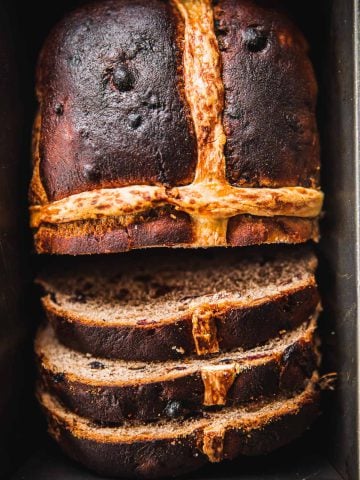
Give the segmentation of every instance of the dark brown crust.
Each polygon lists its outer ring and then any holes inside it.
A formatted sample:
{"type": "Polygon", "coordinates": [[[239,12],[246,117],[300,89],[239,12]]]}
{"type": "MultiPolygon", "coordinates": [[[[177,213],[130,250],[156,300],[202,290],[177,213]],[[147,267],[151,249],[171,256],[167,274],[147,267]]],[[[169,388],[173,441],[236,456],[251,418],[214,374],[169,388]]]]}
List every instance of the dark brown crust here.
{"type": "MultiPolygon", "coordinates": [[[[44,204],[76,193],[102,188],[141,184],[174,186],[188,184],[194,180],[197,157],[197,142],[190,110],[185,98],[185,82],[183,60],[184,38],[184,23],[178,11],[168,2],[157,0],[108,0],[83,7],[68,15],[54,30],[45,44],[39,61],[37,87],[40,104],[40,113],[34,129],[34,137],[39,147],[34,149],[35,160],[31,202],[44,204]],[[119,91],[114,82],[114,72],[119,66],[130,83],[119,91]]],[[[272,2],[221,0],[214,6],[215,26],[222,62],[222,75],[225,89],[224,128],[227,139],[225,149],[227,181],[234,185],[278,187],[295,186],[318,187],[319,173],[319,145],[315,114],[317,88],[304,37],[284,14],[264,5],[272,2]],[[265,46],[256,52],[249,49],[248,31],[258,33],[265,46]]],[[[83,254],[112,253],[156,246],[176,246],[195,247],[202,244],[194,239],[190,217],[180,213],[181,221],[174,221],[171,217],[148,221],[112,218],[51,225],[43,224],[34,232],[36,253],[79,255],[83,254]]],[[[264,218],[241,215],[230,219],[226,238],[221,241],[229,246],[242,246],[269,243],[300,243],[319,238],[317,219],[289,217],[264,218]]]]}
{"type": "Polygon", "coordinates": [[[319,237],[318,219],[289,217],[280,216],[276,217],[256,217],[248,215],[239,215],[229,219],[227,233],[227,242],[232,246],[243,246],[256,245],[270,243],[284,243],[295,244],[305,242],[309,240],[318,241],[319,237]]]}
{"type": "MultiPolygon", "coordinates": [[[[174,246],[178,245],[192,247],[193,235],[191,220],[187,214],[180,212],[175,212],[170,214],[162,213],[159,218],[141,219],[126,226],[121,225],[116,219],[108,219],[93,221],[86,221],[52,225],[43,225],[35,232],[35,248],[37,253],[78,255],[87,254],[115,253],[141,248],[157,246],[174,246]]],[[[319,241],[318,220],[294,217],[255,217],[248,215],[240,215],[229,219],[227,235],[227,242],[229,246],[240,246],[259,245],[265,243],[286,243],[293,244],[302,243],[310,240],[319,241]]]]}
{"type": "MultiPolygon", "coordinates": [[[[103,443],[75,437],[70,431],[47,412],[49,424],[49,430],[66,454],[80,463],[102,475],[125,478],[156,478],[168,476],[177,476],[195,470],[208,463],[208,459],[199,448],[199,438],[202,433],[196,431],[182,438],[151,441],[141,441],[134,443],[103,443]]],[[[318,403],[318,397],[316,393],[313,398],[305,403],[296,414],[285,414],[276,420],[251,431],[247,431],[235,429],[227,430],[224,439],[224,458],[230,460],[240,455],[258,455],[270,452],[290,442],[301,435],[311,424],[319,414],[318,403]]]]}
{"type": "MultiPolygon", "coordinates": [[[[307,52],[307,45],[303,36],[287,16],[272,8],[268,8],[250,0],[220,0],[214,9],[215,17],[215,28],[221,53],[223,78],[225,90],[225,106],[223,120],[227,140],[225,148],[228,181],[236,185],[281,187],[299,185],[307,187],[318,186],[320,165],[319,142],[315,115],[317,91],[315,76],[307,52]]],[[[263,5],[270,2],[259,2],[263,5]]]]}
{"type": "MultiPolygon", "coordinates": [[[[99,357],[112,358],[121,358],[125,360],[156,361],[186,357],[195,353],[195,346],[192,333],[192,323],[190,315],[175,322],[161,325],[107,326],[103,323],[99,326],[88,325],[58,314],[55,310],[51,309],[51,302],[46,302],[45,307],[46,315],[53,326],[57,336],[62,343],[70,348],[99,357]]],[[[218,336],[220,351],[225,351],[241,347],[247,349],[263,343],[279,335],[279,332],[293,330],[307,320],[313,313],[319,302],[319,295],[315,285],[309,285],[298,290],[280,295],[258,306],[229,309],[222,315],[215,318],[218,336]]]]}
{"type": "Polygon", "coordinates": [[[194,176],[197,154],[196,139],[190,111],[185,100],[182,49],[184,26],[179,14],[169,3],[158,0],[109,0],[84,6],[70,14],[57,25],[47,40],[41,53],[37,74],[37,90],[39,98],[41,122],[39,147],[40,159],[40,178],[50,202],[78,192],[101,188],[137,184],[150,184],[181,185],[190,183],[194,176]]]}
{"type": "MultiPolygon", "coordinates": [[[[203,409],[204,387],[200,371],[170,380],[145,383],[129,386],[96,386],[69,379],[65,373],[51,371],[45,362],[39,357],[40,376],[45,389],[54,395],[68,408],[79,415],[105,424],[110,423],[119,424],[129,419],[134,419],[146,422],[156,420],[160,417],[171,417],[171,402],[177,402],[175,416],[180,417],[190,415],[203,409]]],[[[262,364],[255,365],[241,372],[236,378],[227,395],[227,406],[239,405],[252,401],[282,395],[289,395],[304,389],[306,382],[316,367],[317,359],[312,341],[302,339],[292,344],[280,355],[262,364]]]]}
{"type": "Polygon", "coordinates": [[[76,222],[72,224],[42,225],[35,234],[35,246],[37,253],[80,255],[85,254],[117,253],[147,247],[166,246],[170,247],[180,244],[190,244],[193,240],[193,235],[190,217],[182,212],[160,212],[154,211],[152,216],[149,216],[145,219],[141,218],[125,226],[115,219],[106,219],[104,223],[99,221],[91,222],[76,222]]]}

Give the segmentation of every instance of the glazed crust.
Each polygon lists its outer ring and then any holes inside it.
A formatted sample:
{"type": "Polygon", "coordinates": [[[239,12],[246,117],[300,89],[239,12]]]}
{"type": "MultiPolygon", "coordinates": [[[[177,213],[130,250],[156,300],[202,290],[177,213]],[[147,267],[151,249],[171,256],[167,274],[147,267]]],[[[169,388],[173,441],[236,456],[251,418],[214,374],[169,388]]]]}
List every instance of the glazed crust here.
{"type": "MultiPolygon", "coordinates": [[[[66,453],[72,458],[101,475],[124,478],[156,478],[170,476],[177,476],[195,470],[208,463],[208,458],[199,448],[202,436],[202,431],[196,431],[181,438],[141,441],[130,443],[104,443],[75,436],[70,429],[47,410],[49,425],[49,431],[66,453]]],[[[308,400],[295,412],[284,414],[273,421],[248,431],[240,429],[228,429],[225,434],[223,448],[223,458],[230,460],[240,455],[252,456],[268,453],[290,442],[301,435],[311,424],[319,414],[318,405],[318,396],[315,392],[312,398],[308,400]]]]}
{"type": "MultiPolygon", "coordinates": [[[[84,221],[60,224],[43,224],[36,232],[34,237],[36,252],[42,254],[68,254],[72,255],[95,254],[123,252],[138,248],[171,246],[193,247],[194,234],[190,217],[185,213],[176,211],[172,213],[153,211],[151,217],[143,218],[123,226],[118,219],[106,219],[91,221],[84,221]]],[[[278,243],[293,244],[303,243],[309,240],[319,241],[318,220],[314,219],[290,217],[255,217],[248,215],[240,215],[229,219],[227,231],[227,246],[243,246],[278,243]]]]}
{"type": "Polygon", "coordinates": [[[41,54],[37,74],[37,91],[39,99],[41,123],[39,145],[40,166],[39,174],[49,202],[75,193],[104,187],[140,184],[184,185],[191,182],[194,174],[197,154],[196,140],[190,112],[185,99],[181,48],[183,42],[184,26],[179,14],[169,3],[158,0],[113,1],[109,0],[83,7],[70,14],[58,24],[46,42],[41,54]]]}
{"type": "MultiPolygon", "coordinates": [[[[98,325],[88,324],[54,307],[50,297],[44,297],[43,303],[47,317],[54,329],[59,340],[68,347],[84,353],[89,353],[93,356],[107,358],[120,358],[125,360],[158,361],[182,358],[196,353],[192,327],[192,320],[191,315],[181,318],[177,321],[157,325],[144,322],[140,325],[128,326],[106,326],[106,322],[98,325]]],[[[217,337],[220,351],[227,351],[237,348],[249,349],[278,336],[280,331],[290,331],[307,321],[314,312],[319,302],[319,296],[316,285],[310,285],[282,294],[253,307],[230,308],[215,317],[217,337]]]]}
{"type": "Polygon", "coordinates": [[[315,119],[316,85],[304,38],[288,18],[274,9],[262,7],[250,1],[222,0],[214,8],[209,0],[203,0],[192,5],[184,1],[109,0],[83,7],[68,16],[56,27],[43,48],[39,63],[37,85],[40,109],[34,128],[34,171],[31,191],[32,213],[36,252],[74,255],[126,251],[132,249],[159,246],[205,247],[218,246],[241,246],[268,243],[298,243],[319,239],[317,217],[321,211],[322,195],[318,188],[319,166],[319,145],[315,119]],[[104,198],[106,189],[124,189],[147,186],[144,196],[145,207],[137,217],[139,198],[131,198],[128,205],[120,193],[112,205],[104,198]],[[180,221],[162,211],[161,218],[148,220],[149,209],[156,209],[174,209],[180,221]],[[78,201],[87,205],[76,209],[79,219],[65,217],[65,209],[78,201]],[[260,188],[241,201],[238,187],[260,188]],[[152,197],[151,188],[162,188],[158,199],[152,197]],[[47,206],[53,206],[55,219],[48,219],[47,206]],[[54,204],[55,200],[70,200],[67,206],[54,204]],[[128,213],[105,213],[117,207],[128,213]],[[303,189],[300,193],[285,191],[288,187],[303,189]],[[260,210],[251,208],[262,198],[260,210]],[[86,203],[86,194],[97,194],[86,203]],[[269,202],[264,187],[271,189],[269,202]],[[75,199],[76,194],[85,194],[83,199],[75,199]]]}
{"type": "Polygon", "coordinates": [[[215,15],[215,25],[222,61],[222,73],[225,89],[225,104],[223,121],[227,139],[225,150],[227,169],[227,177],[231,184],[242,186],[268,186],[277,187],[301,185],[307,187],[314,187],[318,185],[319,177],[319,144],[315,110],[316,106],[317,86],[313,70],[307,54],[307,45],[303,36],[286,16],[271,8],[264,8],[250,1],[220,0],[214,9],[215,15]]]}
{"type": "MultiPolygon", "coordinates": [[[[39,360],[40,377],[44,388],[55,396],[69,409],[81,416],[105,424],[119,424],[130,419],[147,422],[167,417],[171,418],[171,408],[172,402],[177,402],[176,409],[176,418],[191,415],[205,408],[203,404],[205,390],[200,371],[162,381],[158,381],[125,386],[87,384],[83,381],[75,381],[68,377],[66,373],[56,372],[50,367],[47,360],[40,355],[39,360]]],[[[301,339],[288,346],[281,355],[258,364],[254,364],[237,375],[227,394],[226,405],[239,405],[265,398],[282,395],[287,396],[302,390],[316,367],[317,359],[312,341],[301,339]]]]}
{"type": "Polygon", "coordinates": [[[294,244],[303,243],[309,240],[319,242],[319,231],[317,219],[307,218],[301,218],[280,216],[276,217],[256,217],[248,215],[239,215],[229,219],[227,230],[227,241],[230,246],[243,246],[280,243],[289,244],[294,244]]]}

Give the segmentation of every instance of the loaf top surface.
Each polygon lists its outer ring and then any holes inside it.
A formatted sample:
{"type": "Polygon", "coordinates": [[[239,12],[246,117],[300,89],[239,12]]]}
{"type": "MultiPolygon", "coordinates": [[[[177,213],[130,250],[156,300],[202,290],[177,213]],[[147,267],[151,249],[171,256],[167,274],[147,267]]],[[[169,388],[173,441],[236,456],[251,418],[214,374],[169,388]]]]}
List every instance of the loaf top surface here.
{"type": "MultiPolygon", "coordinates": [[[[315,218],[320,212],[323,198],[319,188],[319,143],[315,116],[317,88],[304,37],[286,15],[262,2],[221,0],[214,5],[210,1],[106,0],[84,6],[65,17],[53,30],[42,49],[37,70],[37,91],[39,109],[34,128],[34,170],[31,188],[32,226],[68,224],[73,222],[126,217],[127,225],[137,216],[159,208],[172,208],[191,217],[194,238],[187,239],[185,234],[174,243],[189,243],[195,246],[226,245],[227,219],[242,214],[270,217],[285,216],[315,218]]],[[[311,231],[296,238],[315,238],[317,234],[311,231]]]]}
{"type": "Polygon", "coordinates": [[[119,186],[131,184],[159,184],[174,185],[190,183],[194,174],[196,159],[196,144],[190,112],[184,97],[184,82],[180,47],[183,37],[183,26],[177,13],[170,5],[157,0],[110,1],[93,4],[72,13],[56,27],[46,42],[39,61],[37,83],[41,120],[39,146],[41,177],[48,199],[53,200],[75,193],[100,187],[119,186]]]}
{"type": "MultiPolygon", "coordinates": [[[[76,193],[96,188],[137,184],[162,184],[172,186],[191,183],[195,173],[197,150],[194,123],[185,94],[184,61],[184,21],[175,6],[162,1],[153,0],[119,1],[108,0],[84,7],[67,16],[52,32],[42,51],[37,72],[37,86],[41,119],[39,137],[40,173],[47,199],[51,201],[76,193]]],[[[224,124],[227,140],[225,150],[227,176],[232,184],[258,186],[316,186],[318,177],[318,147],[315,118],[316,85],[304,38],[286,16],[248,1],[221,0],[214,9],[215,32],[222,64],[222,79],[225,91],[224,124]]],[[[220,95],[216,100],[221,110],[223,100],[220,95]]],[[[202,52],[194,51],[200,61],[202,52]]]]}
{"type": "Polygon", "coordinates": [[[278,187],[291,185],[316,186],[318,181],[319,159],[319,149],[315,116],[315,107],[317,88],[312,67],[307,55],[308,46],[303,36],[286,16],[276,13],[273,9],[263,8],[250,1],[222,0],[215,8],[215,25],[223,66],[222,74],[225,90],[224,126],[227,139],[225,150],[227,166],[227,177],[231,183],[239,185],[266,186],[278,187]]]}

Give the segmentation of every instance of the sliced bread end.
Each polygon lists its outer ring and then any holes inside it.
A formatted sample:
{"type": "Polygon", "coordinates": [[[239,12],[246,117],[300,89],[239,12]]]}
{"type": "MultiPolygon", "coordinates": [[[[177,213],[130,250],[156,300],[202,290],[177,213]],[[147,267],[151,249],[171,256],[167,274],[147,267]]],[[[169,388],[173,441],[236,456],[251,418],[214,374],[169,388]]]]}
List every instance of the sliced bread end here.
{"type": "Polygon", "coordinates": [[[257,455],[270,452],[288,443],[305,431],[319,414],[318,403],[319,395],[315,376],[303,392],[289,399],[280,399],[267,403],[261,403],[248,408],[225,408],[220,411],[206,414],[202,418],[180,421],[171,421],[142,425],[126,425],[119,427],[101,427],[65,409],[48,393],[41,391],[37,394],[49,420],[49,431],[66,453],[89,468],[103,475],[129,478],[133,477],[152,478],[179,475],[196,469],[209,462],[216,462],[225,459],[232,459],[239,455],[257,455]]]}

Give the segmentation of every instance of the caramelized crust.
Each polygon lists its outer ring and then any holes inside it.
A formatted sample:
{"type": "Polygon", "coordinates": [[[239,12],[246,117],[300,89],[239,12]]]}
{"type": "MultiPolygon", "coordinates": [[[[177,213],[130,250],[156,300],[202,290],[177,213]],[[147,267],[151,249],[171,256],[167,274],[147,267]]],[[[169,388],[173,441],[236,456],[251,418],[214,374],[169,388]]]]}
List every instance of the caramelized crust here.
{"type": "Polygon", "coordinates": [[[227,235],[227,241],[230,246],[244,246],[261,244],[288,243],[296,244],[305,242],[310,239],[316,242],[319,242],[319,231],[317,219],[289,217],[282,216],[270,218],[271,217],[253,217],[249,215],[238,215],[229,220],[227,235]]]}
{"type": "MultiPolygon", "coordinates": [[[[37,253],[50,254],[63,254],[78,255],[122,252],[140,248],[165,246],[172,247],[195,247],[191,220],[189,216],[180,212],[170,214],[163,213],[159,216],[143,216],[134,221],[122,223],[121,219],[108,218],[92,221],[83,221],[58,224],[42,224],[35,233],[35,244],[37,253]]],[[[308,219],[292,217],[256,217],[241,215],[230,219],[227,234],[227,246],[241,246],[276,243],[298,244],[311,240],[317,242],[319,238],[318,224],[317,219],[308,219]]]]}
{"type": "Polygon", "coordinates": [[[151,211],[144,215],[127,217],[109,218],[86,222],[82,221],[56,224],[42,224],[35,234],[35,245],[38,253],[45,253],[79,255],[122,252],[140,248],[164,246],[191,246],[193,239],[192,227],[190,217],[182,212],[161,210],[161,209],[151,211]]]}
{"type": "Polygon", "coordinates": [[[40,105],[41,124],[39,146],[40,161],[39,174],[49,202],[79,192],[99,188],[135,184],[180,185],[190,183],[194,175],[196,159],[196,140],[189,109],[184,98],[184,82],[182,52],[184,25],[178,12],[167,3],[157,0],[114,1],[110,0],[83,7],[68,15],[53,31],[42,50],[37,73],[37,89],[40,105]]]}
{"type": "Polygon", "coordinates": [[[308,47],[303,36],[286,16],[271,8],[264,8],[252,1],[220,0],[214,9],[216,32],[221,52],[223,82],[225,87],[225,104],[223,121],[227,139],[225,150],[228,180],[232,184],[242,186],[266,186],[277,187],[301,185],[307,187],[317,187],[319,179],[319,144],[315,113],[317,89],[314,73],[307,53],[308,47]]]}
{"type": "Polygon", "coordinates": [[[34,168],[31,197],[31,225],[35,230],[35,246],[38,253],[106,253],[153,246],[185,246],[189,247],[236,246],[270,243],[297,243],[318,239],[317,217],[321,212],[323,196],[318,187],[319,149],[315,118],[316,85],[304,38],[286,17],[271,8],[260,7],[249,1],[222,0],[213,7],[211,0],[173,0],[167,3],[158,0],[108,1],[80,9],[59,24],[45,46],[38,68],[38,93],[41,109],[35,127],[34,168]],[[177,211],[148,223],[149,211],[177,211]]]}

